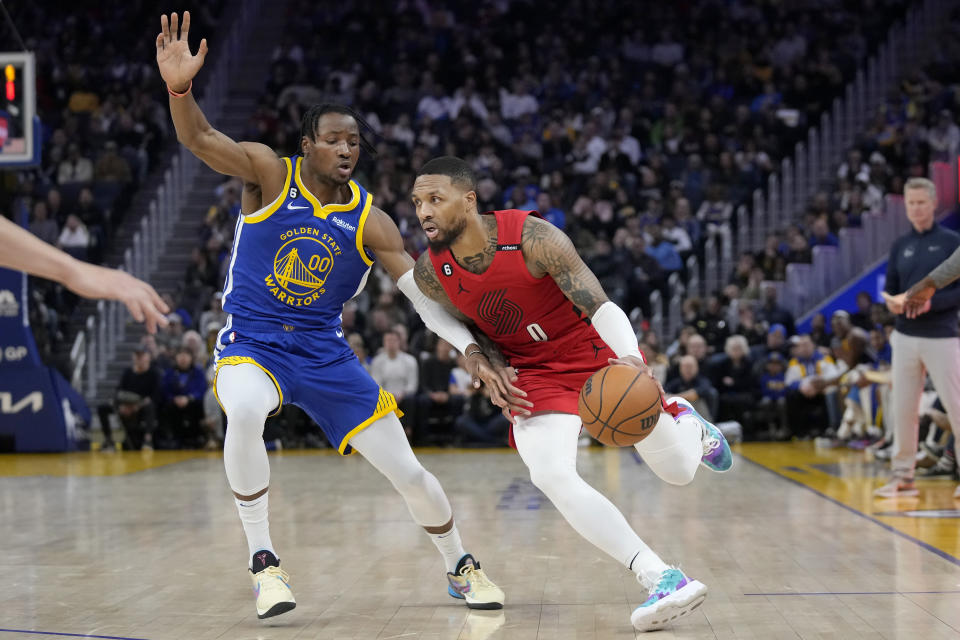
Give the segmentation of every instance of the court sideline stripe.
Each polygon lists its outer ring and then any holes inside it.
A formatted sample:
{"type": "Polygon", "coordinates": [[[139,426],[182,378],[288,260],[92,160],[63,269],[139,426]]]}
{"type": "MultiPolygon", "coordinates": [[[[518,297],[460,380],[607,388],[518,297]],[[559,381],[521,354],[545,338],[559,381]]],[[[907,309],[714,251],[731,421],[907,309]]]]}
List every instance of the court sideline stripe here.
{"type": "Polygon", "coordinates": [[[960,594],[960,590],[947,590],[945,591],[891,591],[869,592],[786,592],[764,593],[744,593],[743,596],[826,596],[849,595],[912,595],[935,594],[960,594]]]}
{"type": "Polygon", "coordinates": [[[82,634],[54,632],[11,629],[0,628],[0,632],[9,633],[17,633],[39,635],[84,638],[91,638],[105,640],[146,640],[141,638],[134,638],[110,636],[82,634]]]}
{"type": "Polygon", "coordinates": [[[811,492],[824,499],[901,537],[916,544],[955,565],[960,567],[960,559],[927,543],[897,529],[877,519],[819,491],[774,469],[770,468],[739,453],[740,458],[799,487],[811,492]]]}

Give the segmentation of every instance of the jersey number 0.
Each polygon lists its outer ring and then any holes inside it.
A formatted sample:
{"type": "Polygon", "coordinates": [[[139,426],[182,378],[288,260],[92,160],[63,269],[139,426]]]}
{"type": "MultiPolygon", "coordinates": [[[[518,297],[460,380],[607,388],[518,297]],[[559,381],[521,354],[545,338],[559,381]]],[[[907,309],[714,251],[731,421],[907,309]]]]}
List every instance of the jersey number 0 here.
{"type": "Polygon", "coordinates": [[[544,342],[549,340],[549,338],[543,329],[540,325],[536,323],[528,324],[526,328],[534,341],[539,342],[544,342]]]}

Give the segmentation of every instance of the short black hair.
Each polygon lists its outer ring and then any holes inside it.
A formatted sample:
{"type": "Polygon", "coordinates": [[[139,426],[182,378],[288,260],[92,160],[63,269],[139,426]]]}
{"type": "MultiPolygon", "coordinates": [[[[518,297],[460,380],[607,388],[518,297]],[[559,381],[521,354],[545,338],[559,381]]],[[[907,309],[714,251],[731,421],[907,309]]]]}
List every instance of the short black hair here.
{"type": "Polygon", "coordinates": [[[309,108],[303,115],[301,119],[301,136],[298,142],[298,148],[303,136],[312,141],[316,141],[317,130],[319,121],[322,115],[329,113],[338,113],[353,117],[358,124],[361,149],[372,155],[376,154],[374,144],[363,134],[373,130],[362,116],[349,106],[337,103],[320,103],[309,108]]]}
{"type": "Polygon", "coordinates": [[[469,164],[462,159],[454,156],[442,156],[430,160],[423,165],[417,175],[444,175],[449,176],[453,184],[467,191],[475,191],[477,187],[477,176],[469,164]]]}

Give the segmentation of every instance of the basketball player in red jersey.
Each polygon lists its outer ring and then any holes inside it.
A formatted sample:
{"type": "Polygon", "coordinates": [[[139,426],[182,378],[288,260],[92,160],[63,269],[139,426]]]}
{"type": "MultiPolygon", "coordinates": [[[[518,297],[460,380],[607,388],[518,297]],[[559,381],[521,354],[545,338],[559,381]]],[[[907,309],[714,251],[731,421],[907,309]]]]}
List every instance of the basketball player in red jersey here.
{"type": "MultiPolygon", "coordinates": [[[[475,190],[476,177],[467,163],[451,156],[432,159],[421,168],[411,196],[431,249],[420,256],[413,273],[417,284],[426,295],[474,323],[502,352],[517,375],[505,374],[515,391],[505,404],[513,415],[511,440],[530,471],[532,482],[547,496],[576,531],[607,554],[633,571],[650,596],[630,616],[635,629],[655,630],[702,604],[707,588],[666,564],[643,542],[612,503],[583,480],[576,471],[577,440],[582,426],[576,408],[579,390],[589,376],[609,363],[627,364],[649,373],[628,317],[607,296],[566,235],[533,212],[510,210],[478,214],[475,190]]],[[[733,462],[730,450],[718,428],[703,419],[682,398],[670,398],[654,431],[635,447],[653,471],[669,484],[688,485],[700,463],[716,471],[727,471],[733,462]]]]}

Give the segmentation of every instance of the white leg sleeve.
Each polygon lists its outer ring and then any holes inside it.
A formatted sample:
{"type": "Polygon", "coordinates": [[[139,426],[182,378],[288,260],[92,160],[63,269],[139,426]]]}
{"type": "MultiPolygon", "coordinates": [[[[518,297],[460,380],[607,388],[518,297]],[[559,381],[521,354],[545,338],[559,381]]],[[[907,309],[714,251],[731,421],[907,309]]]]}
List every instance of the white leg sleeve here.
{"type": "Polygon", "coordinates": [[[401,424],[395,413],[391,413],[379,419],[351,438],[350,445],[366,459],[391,482],[404,499],[413,518],[420,526],[433,527],[446,524],[452,518],[452,508],[436,477],[422,466],[411,449],[401,424]]]}
{"type": "Polygon", "coordinates": [[[581,424],[578,416],[566,414],[541,414],[526,418],[518,418],[513,431],[519,454],[529,469],[532,482],[547,496],[573,528],[588,541],[620,563],[638,573],[643,572],[655,576],[668,567],[635,533],[619,510],[604,496],[584,481],[576,471],[577,442],[581,424]]]}
{"type": "Polygon", "coordinates": [[[234,493],[245,496],[253,495],[269,485],[270,470],[265,447],[262,437],[265,421],[269,413],[276,408],[280,400],[274,383],[266,373],[253,364],[224,365],[217,374],[216,381],[217,395],[227,417],[227,428],[224,445],[224,464],[229,484],[234,493]]]}
{"type": "MultiPolygon", "coordinates": [[[[669,413],[662,412],[656,427],[645,439],[635,445],[635,448],[656,475],[669,484],[678,485],[685,485],[692,482],[703,454],[702,435],[702,428],[698,419],[689,413],[675,420],[669,413]]],[[[666,402],[675,402],[690,408],[690,403],[679,397],[669,397],[666,402]]]]}

